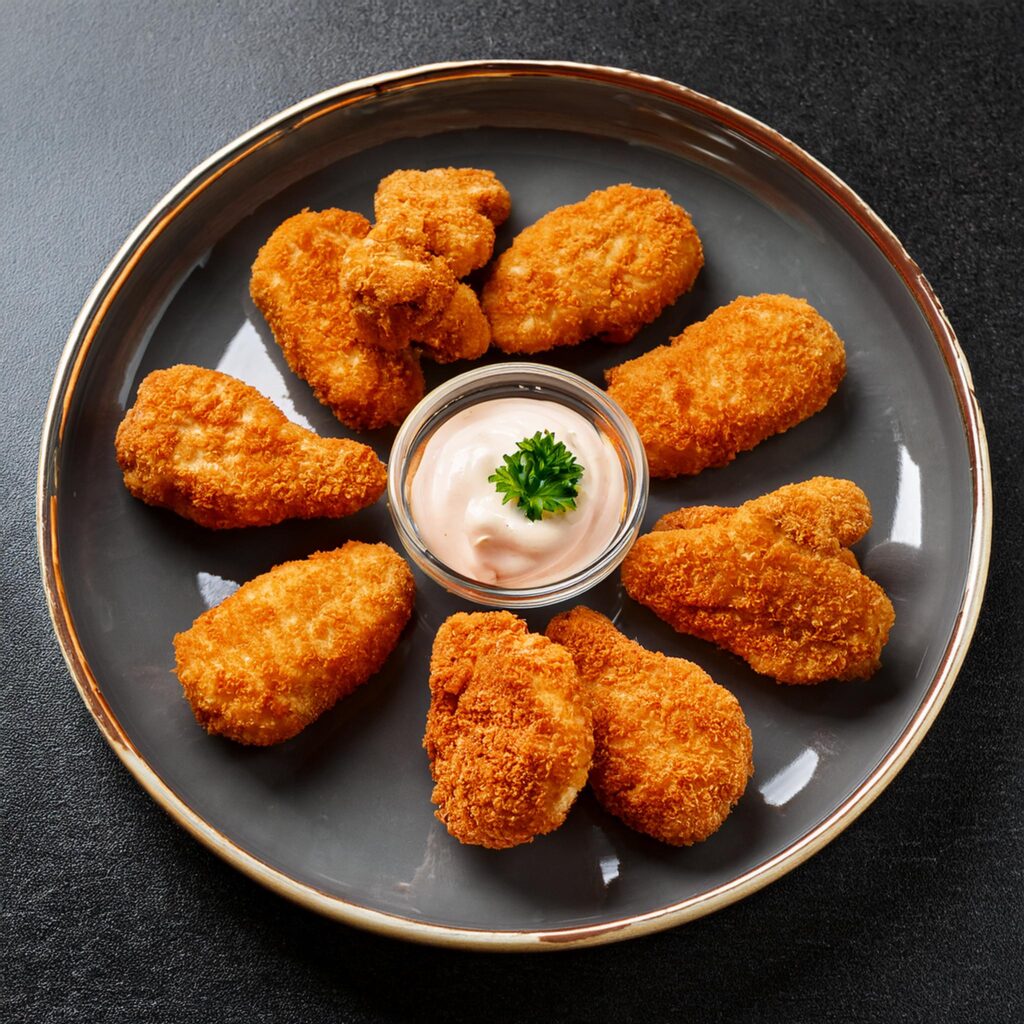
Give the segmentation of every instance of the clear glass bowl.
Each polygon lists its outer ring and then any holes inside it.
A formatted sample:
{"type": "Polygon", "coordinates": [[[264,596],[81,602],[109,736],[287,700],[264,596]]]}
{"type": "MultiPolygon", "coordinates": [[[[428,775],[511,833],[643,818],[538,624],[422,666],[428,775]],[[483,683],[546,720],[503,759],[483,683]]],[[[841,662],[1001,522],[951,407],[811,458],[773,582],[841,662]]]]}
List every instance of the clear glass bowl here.
{"type": "Polygon", "coordinates": [[[531,363],[501,363],[469,371],[432,390],[407,416],[393,443],[388,469],[388,498],[390,512],[400,539],[410,558],[427,576],[452,593],[487,607],[524,608],[548,605],[576,597],[607,577],[620,563],[638,535],[647,504],[649,477],[645,451],[635,428],[621,407],[596,386],[575,374],[555,367],[531,363]],[[532,587],[514,588],[480,582],[456,572],[437,558],[422,540],[410,506],[410,484],[427,441],[445,420],[473,404],[509,397],[547,400],[566,405],[589,420],[607,437],[619,458],[625,490],[624,510],[616,532],[601,553],[587,566],[560,580],[532,587]]]}

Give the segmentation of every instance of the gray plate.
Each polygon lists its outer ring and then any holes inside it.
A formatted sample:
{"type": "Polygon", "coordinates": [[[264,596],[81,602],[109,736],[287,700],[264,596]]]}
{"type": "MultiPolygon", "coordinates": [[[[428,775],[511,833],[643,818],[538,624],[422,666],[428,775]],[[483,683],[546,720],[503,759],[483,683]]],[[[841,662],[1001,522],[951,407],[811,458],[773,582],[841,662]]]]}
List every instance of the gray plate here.
{"type": "MultiPolygon", "coordinates": [[[[75,326],[56,379],[40,457],[39,520],[41,555],[55,627],[77,684],[108,740],[142,784],[176,819],[236,866],[285,895],[352,923],[425,942],[523,949],[608,941],[690,919],[752,891],[799,863],[844,828],[884,787],[917,745],[951,687],[976,620],[987,565],[990,499],[984,436],[961,352],[927,284],[883,224],[829,172],[762,124],[676,85],[624,72],[573,65],[492,63],[438,66],[362,81],[310,99],[231,144],[183,181],[135,232],[101,279],[75,326]],[[145,373],[182,361],[225,370],[259,387],[295,419],[328,436],[345,432],[290,371],[248,296],[249,265],[274,226],[302,208],[343,207],[371,215],[374,185],[393,169],[465,164],[493,169],[513,194],[513,213],[497,248],[545,211],[617,182],[664,188],[690,212],[704,242],[707,262],[695,288],[625,348],[586,344],[549,359],[599,383],[604,369],[651,347],[740,294],[780,291],[807,297],[847,343],[849,374],[824,412],[721,469],[653,486],[647,522],[683,503],[733,504],[816,473],[848,477],[865,488],[876,522],[856,553],[893,599],[897,618],[881,671],[869,682],[786,688],[754,675],[741,661],[673,631],[623,596],[615,575],[586,598],[645,646],[694,660],[737,695],[753,732],[756,771],[745,797],[717,835],[693,849],[671,849],[626,829],[584,792],[563,828],[524,847],[498,853],[458,845],[433,817],[422,735],[428,699],[427,659],[435,628],[461,604],[420,576],[415,618],[383,672],[302,734],[275,749],[248,749],[206,735],[195,723],[174,676],[171,637],[232,588],[280,562],[354,538],[398,544],[383,502],[352,519],[213,533],[129,498],[113,458],[113,433],[145,373]]],[[[428,368],[429,385],[468,367],[428,368]]],[[[386,459],[393,431],[368,437],[386,459]]],[[[557,607],[528,616],[541,630],[557,607]]]]}

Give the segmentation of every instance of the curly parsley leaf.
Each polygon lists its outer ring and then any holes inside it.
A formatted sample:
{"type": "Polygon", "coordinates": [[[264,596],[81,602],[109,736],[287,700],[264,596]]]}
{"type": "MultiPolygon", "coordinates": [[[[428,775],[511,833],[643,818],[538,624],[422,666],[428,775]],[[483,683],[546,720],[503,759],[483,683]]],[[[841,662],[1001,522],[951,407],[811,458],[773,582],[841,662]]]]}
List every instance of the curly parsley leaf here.
{"type": "Polygon", "coordinates": [[[577,486],[585,470],[577,461],[573,453],[549,431],[539,432],[516,443],[516,451],[503,456],[503,463],[487,478],[503,496],[502,505],[514,500],[530,521],[539,521],[545,513],[560,514],[576,508],[577,486]]]}

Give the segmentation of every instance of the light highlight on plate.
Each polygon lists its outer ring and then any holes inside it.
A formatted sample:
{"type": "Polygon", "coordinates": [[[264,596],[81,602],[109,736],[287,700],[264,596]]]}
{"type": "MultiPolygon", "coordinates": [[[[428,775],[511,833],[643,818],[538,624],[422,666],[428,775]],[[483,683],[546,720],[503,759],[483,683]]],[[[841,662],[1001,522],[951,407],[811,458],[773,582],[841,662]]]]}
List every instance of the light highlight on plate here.
{"type": "Polygon", "coordinates": [[[240,584],[234,581],[226,579],[214,574],[199,572],[196,577],[197,587],[207,608],[215,607],[238,589],[240,584]]]}
{"type": "Polygon", "coordinates": [[[233,376],[254,387],[277,405],[289,420],[309,430],[313,429],[309,421],[297,411],[290,396],[286,380],[271,358],[257,329],[248,319],[242,325],[227,345],[215,369],[233,376]]]}
{"type": "Polygon", "coordinates": [[[899,464],[896,499],[889,539],[893,542],[904,544],[919,549],[922,544],[922,507],[921,474],[919,465],[912,459],[906,446],[899,445],[899,464]]]}
{"type": "Polygon", "coordinates": [[[620,864],[618,857],[613,854],[601,858],[599,863],[603,882],[606,886],[618,878],[619,874],[620,864]]]}
{"type": "Polygon", "coordinates": [[[820,758],[815,750],[807,748],[790,763],[766,781],[760,790],[766,804],[777,807],[785,805],[807,786],[816,771],[820,758]]]}

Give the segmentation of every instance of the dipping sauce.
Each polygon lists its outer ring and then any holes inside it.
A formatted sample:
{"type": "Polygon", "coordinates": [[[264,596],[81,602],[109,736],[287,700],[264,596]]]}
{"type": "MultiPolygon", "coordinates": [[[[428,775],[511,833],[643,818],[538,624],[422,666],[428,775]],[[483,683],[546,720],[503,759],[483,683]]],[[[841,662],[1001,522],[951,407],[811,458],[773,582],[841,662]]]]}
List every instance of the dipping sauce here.
{"type": "Polygon", "coordinates": [[[411,516],[424,545],[452,570],[484,584],[513,588],[542,586],[569,577],[595,561],[613,540],[625,512],[626,488],[621,460],[611,441],[590,421],[570,407],[551,401],[526,398],[496,398],[467,407],[444,422],[425,442],[408,491],[411,516]],[[584,471],[577,487],[576,508],[531,521],[513,499],[506,504],[489,477],[503,462],[503,456],[516,452],[516,443],[539,432],[549,431],[568,448],[584,471]]]}

